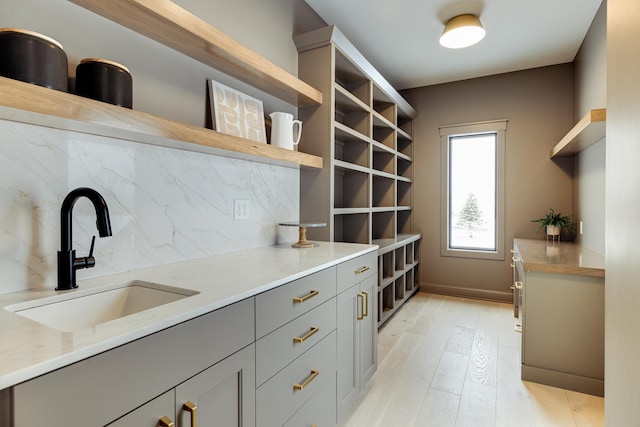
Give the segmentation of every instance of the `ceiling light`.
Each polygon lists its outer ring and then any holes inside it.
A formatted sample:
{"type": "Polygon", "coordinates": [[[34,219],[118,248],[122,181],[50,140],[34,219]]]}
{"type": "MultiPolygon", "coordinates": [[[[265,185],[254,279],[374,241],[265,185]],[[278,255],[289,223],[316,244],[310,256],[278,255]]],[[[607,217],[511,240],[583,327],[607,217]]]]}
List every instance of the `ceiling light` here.
{"type": "Polygon", "coordinates": [[[483,39],[485,35],[485,31],[478,17],[471,14],[463,14],[450,19],[445,26],[442,36],[440,38],[440,44],[445,47],[450,48],[462,48],[470,46],[478,42],[483,39]]]}

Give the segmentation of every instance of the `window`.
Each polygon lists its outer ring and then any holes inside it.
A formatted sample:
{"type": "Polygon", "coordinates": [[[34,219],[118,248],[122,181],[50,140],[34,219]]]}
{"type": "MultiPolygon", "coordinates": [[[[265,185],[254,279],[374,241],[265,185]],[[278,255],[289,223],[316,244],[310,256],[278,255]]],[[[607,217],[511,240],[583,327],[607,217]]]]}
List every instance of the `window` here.
{"type": "Polygon", "coordinates": [[[496,121],[464,125],[441,127],[440,131],[442,147],[442,174],[441,209],[442,213],[441,236],[441,255],[489,259],[504,259],[504,162],[506,121],[496,121]]]}

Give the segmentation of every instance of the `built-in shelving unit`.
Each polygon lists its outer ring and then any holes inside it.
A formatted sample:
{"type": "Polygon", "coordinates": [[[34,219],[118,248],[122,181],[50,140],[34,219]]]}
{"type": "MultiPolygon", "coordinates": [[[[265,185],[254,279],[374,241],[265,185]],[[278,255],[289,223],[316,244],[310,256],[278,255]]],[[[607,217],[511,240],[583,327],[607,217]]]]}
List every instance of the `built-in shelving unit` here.
{"type": "Polygon", "coordinates": [[[180,123],[160,118],[141,112],[14,80],[0,77],[0,119],[20,122],[54,128],[180,149],[287,166],[318,168],[322,168],[324,162],[320,157],[256,142],[207,129],[180,123]]]}
{"type": "Polygon", "coordinates": [[[412,225],[413,155],[412,119],[418,114],[356,49],[336,27],[331,26],[294,37],[299,53],[299,77],[320,90],[325,101],[322,105],[299,108],[299,117],[304,123],[304,131],[298,148],[322,158],[326,166],[323,170],[304,171],[301,175],[301,218],[326,222],[328,227],[309,230],[310,239],[379,244],[379,249],[378,317],[380,325],[418,289],[419,279],[418,273],[420,234],[414,234],[412,225]]]}
{"type": "Polygon", "coordinates": [[[199,61],[292,104],[300,106],[322,104],[322,93],[220,31],[171,1],[143,0],[69,0],[74,3],[159,42],[199,61]]]}
{"type": "Polygon", "coordinates": [[[572,156],[588,148],[592,145],[606,137],[606,109],[602,108],[589,111],[553,148],[550,153],[550,158],[572,156]]]}

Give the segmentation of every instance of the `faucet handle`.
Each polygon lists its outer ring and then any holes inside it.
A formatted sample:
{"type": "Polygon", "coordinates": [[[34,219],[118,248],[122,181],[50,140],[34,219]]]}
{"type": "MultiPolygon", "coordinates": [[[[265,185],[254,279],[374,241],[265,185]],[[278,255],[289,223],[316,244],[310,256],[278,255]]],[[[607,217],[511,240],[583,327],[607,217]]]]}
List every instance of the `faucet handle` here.
{"type": "Polygon", "coordinates": [[[93,236],[88,256],[86,257],[75,258],[73,262],[73,267],[76,269],[93,268],[95,265],[95,258],[93,257],[93,253],[95,241],[95,236],[93,236]]]}
{"type": "Polygon", "coordinates": [[[95,234],[92,238],[90,249],[89,253],[87,258],[93,258],[93,254],[95,242],[96,237],[95,234]]]}

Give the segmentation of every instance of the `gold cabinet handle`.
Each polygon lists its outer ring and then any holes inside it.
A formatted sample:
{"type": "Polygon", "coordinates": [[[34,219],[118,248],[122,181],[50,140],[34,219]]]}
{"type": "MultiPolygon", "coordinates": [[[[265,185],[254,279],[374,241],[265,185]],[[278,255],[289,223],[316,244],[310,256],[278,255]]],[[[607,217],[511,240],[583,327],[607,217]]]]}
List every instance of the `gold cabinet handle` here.
{"type": "Polygon", "coordinates": [[[300,384],[294,384],[293,387],[294,390],[302,390],[310,384],[319,374],[319,370],[311,370],[310,376],[302,383],[300,384]]]}
{"type": "Polygon", "coordinates": [[[303,336],[301,337],[294,337],[293,340],[294,343],[301,343],[305,341],[319,331],[319,327],[312,326],[309,332],[303,336]]]}
{"type": "Polygon", "coordinates": [[[519,323],[515,323],[514,327],[515,331],[515,332],[522,333],[522,325],[519,323]]]}
{"type": "Polygon", "coordinates": [[[367,291],[362,291],[362,295],[363,294],[365,299],[363,303],[363,317],[368,317],[368,304],[369,300],[368,295],[369,295],[367,291]]]}
{"type": "MultiPolygon", "coordinates": [[[[359,313],[357,313],[357,320],[363,320],[364,318],[364,296],[362,293],[358,293],[357,296],[358,300],[360,301],[360,305],[361,309],[359,313]]],[[[356,309],[357,311],[357,306],[356,309]]]]}
{"type": "Polygon", "coordinates": [[[511,254],[515,253],[515,250],[514,249],[510,249],[510,253],[513,253],[511,254]]]}
{"type": "Polygon", "coordinates": [[[355,274],[361,274],[369,270],[371,268],[367,266],[364,266],[359,269],[355,270],[355,274]]]}
{"type": "Polygon", "coordinates": [[[174,422],[166,416],[163,416],[158,422],[158,426],[161,427],[174,427],[174,422]]]}
{"type": "Polygon", "coordinates": [[[514,285],[515,289],[519,289],[518,290],[523,288],[523,283],[521,281],[517,281],[513,283],[515,284],[514,285]]]}
{"type": "Polygon", "coordinates": [[[197,406],[191,402],[189,401],[188,401],[183,404],[183,409],[190,413],[191,423],[191,427],[197,427],[196,422],[196,414],[197,406]]]}
{"type": "Polygon", "coordinates": [[[515,268],[515,264],[514,263],[510,263],[510,267],[513,268],[515,268]]]}
{"type": "Polygon", "coordinates": [[[294,303],[301,303],[306,301],[318,295],[319,295],[319,291],[315,290],[311,290],[309,294],[308,294],[303,297],[294,297],[293,300],[294,303]]]}

